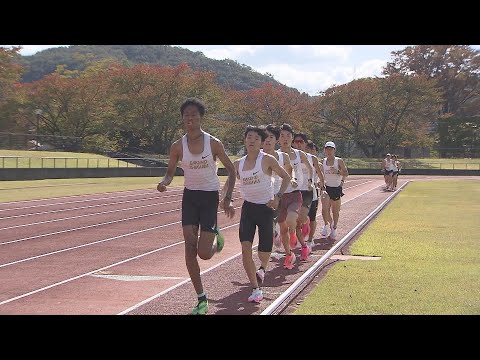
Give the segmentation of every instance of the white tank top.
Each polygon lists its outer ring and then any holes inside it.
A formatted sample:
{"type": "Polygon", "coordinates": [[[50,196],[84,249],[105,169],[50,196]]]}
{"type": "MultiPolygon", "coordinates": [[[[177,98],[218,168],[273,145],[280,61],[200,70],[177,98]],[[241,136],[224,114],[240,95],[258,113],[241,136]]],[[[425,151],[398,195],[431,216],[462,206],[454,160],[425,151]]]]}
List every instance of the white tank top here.
{"type": "Polygon", "coordinates": [[[257,204],[265,204],[274,198],[274,182],[273,177],[263,172],[262,165],[262,161],[264,153],[260,151],[253,169],[245,171],[243,169],[247,154],[239,160],[238,171],[240,179],[240,192],[243,199],[249,202],[257,204]]]}
{"type": "Polygon", "coordinates": [[[327,166],[327,158],[323,159],[324,174],[325,180],[325,185],[331,187],[339,187],[341,184],[342,177],[341,175],[337,173],[339,169],[338,161],[339,157],[335,157],[333,166],[327,166]]]}
{"type": "MultiPolygon", "coordinates": [[[[303,175],[303,179],[302,184],[299,184],[298,189],[302,191],[308,191],[308,179],[310,179],[309,175],[308,174],[307,166],[302,162],[301,165],[303,175]]],[[[315,176],[315,172],[313,169],[313,161],[311,155],[312,154],[306,153],[307,157],[308,160],[312,168],[312,171],[315,176]]],[[[312,181],[313,183],[313,179],[312,177],[312,181]]]]}
{"type": "Polygon", "coordinates": [[[313,172],[312,180],[314,187],[313,192],[313,196],[312,201],[318,200],[318,197],[316,185],[318,181],[318,176],[315,168],[313,162],[313,155],[309,153],[306,153],[307,155],[308,160],[312,168],[312,174],[313,172]]]}
{"type": "Polygon", "coordinates": [[[393,161],[392,159],[389,160],[385,159],[386,161],[386,167],[385,165],[386,170],[391,171],[389,170],[394,170],[394,166],[393,161]]]}
{"type": "MultiPolygon", "coordinates": [[[[274,194],[278,193],[280,189],[283,179],[277,174],[274,172],[272,172],[272,175],[274,179],[274,194]]],[[[284,166],[284,163],[283,152],[277,150],[278,157],[278,161],[280,165],[283,169],[284,166]]]]}
{"type": "Polygon", "coordinates": [[[290,158],[290,162],[293,169],[293,174],[292,174],[296,179],[298,186],[297,188],[293,188],[291,184],[290,183],[285,193],[289,193],[298,190],[300,190],[300,185],[302,184],[303,180],[303,174],[301,164],[301,160],[299,151],[297,149],[293,149],[294,153],[295,153],[296,157],[295,159],[290,158]]]}
{"type": "Polygon", "coordinates": [[[220,181],[217,172],[217,164],[213,157],[211,149],[210,140],[211,135],[205,132],[204,133],[204,146],[202,154],[193,154],[189,151],[187,143],[187,135],[185,134],[182,138],[182,143],[183,153],[181,165],[184,172],[184,186],[190,190],[217,191],[220,189],[220,181]]]}

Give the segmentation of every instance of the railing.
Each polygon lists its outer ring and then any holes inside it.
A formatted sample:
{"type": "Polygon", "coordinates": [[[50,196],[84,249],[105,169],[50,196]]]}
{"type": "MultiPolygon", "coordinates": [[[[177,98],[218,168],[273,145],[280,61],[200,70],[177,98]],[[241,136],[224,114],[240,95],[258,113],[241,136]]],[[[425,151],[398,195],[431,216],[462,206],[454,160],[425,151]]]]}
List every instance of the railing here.
{"type": "MultiPolygon", "coordinates": [[[[457,162],[437,161],[433,160],[431,161],[405,160],[401,162],[401,169],[442,169],[465,170],[480,170],[480,159],[476,159],[476,162],[457,162]]],[[[374,161],[352,160],[344,159],[346,164],[349,169],[378,169],[380,173],[382,167],[382,162],[374,161]]]]}
{"type": "MultiPolygon", "coordinates": [[[[67,157],[36,157],[14,156],[0,156],[0,168],[112,168],[145,167],[149,168],[164,167],[168,161],[151,158],[89,158],[67,157]]],[[[401,161],[402,169],[442,169],[465,170],[480,170],[480,159],[476,159],[471,162],[454,162],[440,161],[432,159],[431,161],[405,160],[401,161]]],[[[382,161],[372,161],[360,159],[344,159],[346,164],[349,169],[376,169],[380,172],[382,165],[382,161]]],[[[221,162],[218,167],[222,167],[221,162]]]]}
{"type": "Polygon", "coordinates": [[[157,159],[133,158],[88,158],[66,157],[34,157],[12,156],[0,156],[0,168],[117,168],[140,167],[160,167],[157,159]]]}

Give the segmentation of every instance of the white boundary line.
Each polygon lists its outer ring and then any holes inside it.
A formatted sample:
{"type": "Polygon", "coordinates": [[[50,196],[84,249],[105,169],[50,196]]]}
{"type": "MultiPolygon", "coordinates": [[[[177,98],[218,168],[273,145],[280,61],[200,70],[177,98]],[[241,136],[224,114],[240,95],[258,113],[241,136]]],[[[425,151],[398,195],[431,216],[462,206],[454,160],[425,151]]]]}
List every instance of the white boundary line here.
{"type": "Polygon", "coordinates": [[[403,188],[411,181],[408,181],[403,184],[369,214],[346,235],[329,250],[312,266],[308,269],[289,287],[263,311],[260,315],[272,315],[287,299],[291,295],[300,287],[302,286],[304,282],[316,272],[336,251],[349,241],[385,207],[399,192],[403,188]]]}
{"type": "MultiPolygon", "coordinates": [[[[144,300],[121,312],[117,315],[124,315],[153,300],[177,288],[178,287],[191,281],[191,279],[189,278],[171,287],[166,289],[161,292],[154,295],[149,298],[144,300]]],[[[231,260],[232,260],[242,255],[242,253],[240,252],[234,255],[233,255],[227,259],[201,272],[201,276],[202,275],[211,271],[231,260]]],[[[344,202],[342,205],[374,190],[383,185],[383,184],[376,187],[354,197],[344,202]]],[[[367,182],[349,187],[350,188],[357,187],[375,180],[372,180],[367,182]]],[[[240,224],[238,222],[237,224],[233,224],[229,226],[222,229],[221,230],[229,228],[240,224]]],[[[259,245],[255,245],[253,248],[257,247],[259,245]]],[[[318,214],[317,217],[318,218],[321,214],[318,214]]]]}

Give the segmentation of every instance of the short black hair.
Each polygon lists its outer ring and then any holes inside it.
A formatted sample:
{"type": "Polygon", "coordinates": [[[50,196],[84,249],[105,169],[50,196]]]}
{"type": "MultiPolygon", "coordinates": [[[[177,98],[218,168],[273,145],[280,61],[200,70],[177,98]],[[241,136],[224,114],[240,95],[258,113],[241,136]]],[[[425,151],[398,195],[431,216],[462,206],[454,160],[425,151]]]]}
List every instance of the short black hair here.
{"type": "Polygon", "coordinates": [[[280,128],[277,126],[273,124],[268,124],[265,129],[275,135],[276,140],[278,140],[280,136],[280,128]]]}
{"type": "Polygon", "coordinates": [[[282,130],[290,132],[292,135],[293,137],[294,133],[293,129],[291,125],[286,123],[283,123],[280,128],[280,131],[282,131],[282,130]]]}
{"type": "Polygon", "coordinates": [[[204,115],[206,110],[205,107],[204,103],[199,99],[197,98],[187,98],[182,104],[180,108],[181,115],[183,116],[184,111],[187,106],[193,105],[197,107],[199,112],[202,118],[204,115]]]}
{"type": "Polygon", "coordinates": [[[267,134],[265,130],[265,127],[252,125],[247,125],[244,135],[244,140],[247,136],[248,132],[250,132],[252,131],[257,133],[261,138],[261,139],[263,143],[266,139],[267,138],[267,134]]]}
{"type": "Polygon", "coordinates": [[[296,139],[294,138],[301,137],[304,141],[306,144],[308,140],[306,134],[305,134],[301,132],[294,134],[293,138],[296,139]]]}
{"type": "Polygon", "coordinates": [[[309,149],[312,149],[316,151],[317,153],[319,150],[319,149],[317,145],[312,141],[311,140],[307,140],[306,145],[309,149]]]}

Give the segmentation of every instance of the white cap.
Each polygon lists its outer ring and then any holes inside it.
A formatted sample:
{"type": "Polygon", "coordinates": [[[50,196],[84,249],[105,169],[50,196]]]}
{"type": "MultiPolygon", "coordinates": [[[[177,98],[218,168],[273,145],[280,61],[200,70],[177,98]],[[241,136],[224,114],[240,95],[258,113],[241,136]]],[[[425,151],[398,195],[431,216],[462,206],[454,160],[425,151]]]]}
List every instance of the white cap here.
{"type": "Polygon", "coordinates": [[[326,141],[324,148],[329,147],[331,147],[335,149],[336,147],[334,142],[330,141],[328,141],[327,143],[326,141]]]}

